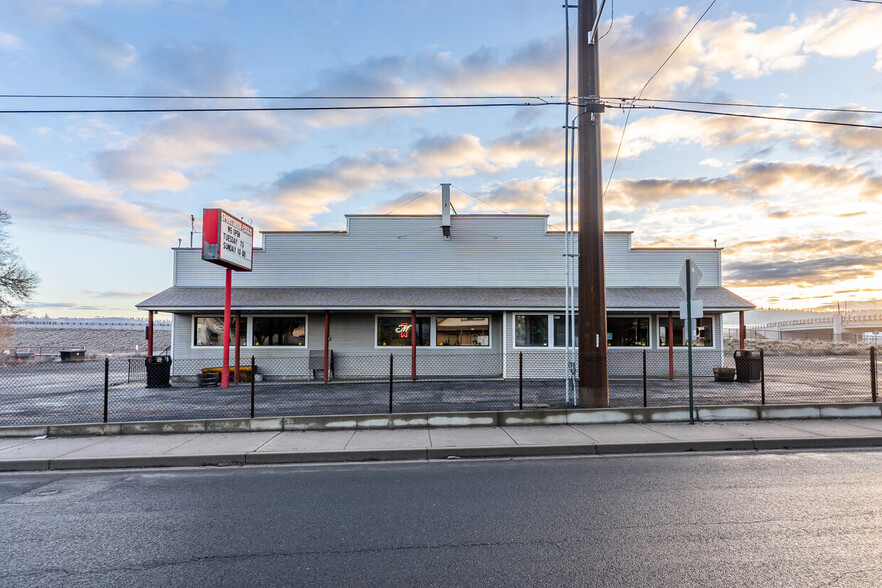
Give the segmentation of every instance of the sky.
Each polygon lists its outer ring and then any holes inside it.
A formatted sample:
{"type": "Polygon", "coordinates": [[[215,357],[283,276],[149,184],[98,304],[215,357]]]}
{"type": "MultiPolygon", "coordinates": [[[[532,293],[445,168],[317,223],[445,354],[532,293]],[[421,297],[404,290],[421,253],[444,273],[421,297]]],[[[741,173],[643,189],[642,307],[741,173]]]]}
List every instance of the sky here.
{"type": "MultiPolygon", "coordinates": [[[[40,316],[139,316],[133,305],[171,285],[172,247],[190,242],[190,214],[200,217],[203,208],[222,207],[251,221],[258,231],[344,229],[346,213],[438,213],[441,182],[453,183],[452,202],[458,213],[547,213],[553,226],[563,228],[564,110],[563,105],[482,108],[295,112],[0,114],[0,206],[14,217],[10,233],[24,262],[42,278],[30,312],[40,316]]],[[[565,13],[559,0],[263,0],[0,0],[0,110],[329,105],[330,101],[12,98],[15,94],[145,96],[535,96],[559,103],[565,94],[565,13]]],[[[762,307],[829,308],[882,298],[882,269],[877,242],[882,214],[882,130],[706,115],[694,112],[609,108],[602,118],[605,229],[632,231],[635,246],[723,246],[724,285],[762,307]]],[[[652,77],[712,1],[608,0],[599,29],[601,95],[620,106],[619,97],[768,105],[763,109],[643,102],[639,104],[879,125],[882,116],[871,112],[821,112],[817,109],[882,110],[882,5],[844,0],[717,0],[667,64],[652,77]]],[[[576,10],[570,10],[571,32],[575,34],[576,10]]],[[[366,104],[338,99],[337,105],[366,104]]],[[[573,80],[576,51],[571,43],[573,80]]]]}

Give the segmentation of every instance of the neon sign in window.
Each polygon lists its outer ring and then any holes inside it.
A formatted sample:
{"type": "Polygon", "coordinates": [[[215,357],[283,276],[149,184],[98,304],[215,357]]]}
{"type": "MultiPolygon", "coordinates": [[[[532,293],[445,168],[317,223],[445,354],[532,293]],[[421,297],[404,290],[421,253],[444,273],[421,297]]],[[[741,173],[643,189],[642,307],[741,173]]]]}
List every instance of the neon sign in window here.
{"type": "Polygon", "coordinates": [[[416,346],[430,346],[430,334],[431,330],[429,317],[417,317],[415,333],[409,315],[406,319],[391,316],[383,317],[377,317],[377,346],[411,346],[413,337],[416,337],[416,346]]]}

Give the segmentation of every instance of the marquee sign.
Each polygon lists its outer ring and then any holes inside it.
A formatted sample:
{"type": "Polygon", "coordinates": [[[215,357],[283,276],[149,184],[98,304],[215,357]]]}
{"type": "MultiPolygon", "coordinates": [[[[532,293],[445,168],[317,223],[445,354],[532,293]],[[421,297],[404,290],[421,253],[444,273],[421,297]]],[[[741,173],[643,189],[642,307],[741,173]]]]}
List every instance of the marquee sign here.
{"type": "Polygon", "coordinates": [[[221,209],[203,209],[203,230],[202,259],[236,271],[252,271],[253,237],[253,228],[225,211],[221,209]]]}

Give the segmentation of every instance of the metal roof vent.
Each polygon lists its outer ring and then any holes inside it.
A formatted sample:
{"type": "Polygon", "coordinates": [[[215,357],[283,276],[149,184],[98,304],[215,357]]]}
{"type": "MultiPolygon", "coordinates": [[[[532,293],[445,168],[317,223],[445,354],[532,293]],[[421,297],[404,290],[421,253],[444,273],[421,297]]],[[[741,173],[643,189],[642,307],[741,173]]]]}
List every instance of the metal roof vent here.
{"type": "Polygon", "coordinates": [[[442,204],[441,227],[445,239],[449,239],[451,234],[450,205],[450,188],[451,184],[447,183],[441,183],[442,191],[442,204]]]}

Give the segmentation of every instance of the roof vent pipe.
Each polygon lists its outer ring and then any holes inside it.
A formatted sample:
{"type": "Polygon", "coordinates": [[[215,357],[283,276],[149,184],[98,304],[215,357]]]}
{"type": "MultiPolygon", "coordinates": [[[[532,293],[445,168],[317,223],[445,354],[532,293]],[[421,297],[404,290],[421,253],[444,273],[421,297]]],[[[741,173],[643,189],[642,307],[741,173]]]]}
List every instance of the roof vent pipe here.
{"type": "Polygon", "coordinates": [[[445,239],[449,239],[451,231],[450,208],[450,188],[451,184],[447,183],[441,183],[442,191],[442,204],[441,227],[445,239]]]}

